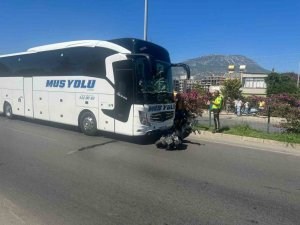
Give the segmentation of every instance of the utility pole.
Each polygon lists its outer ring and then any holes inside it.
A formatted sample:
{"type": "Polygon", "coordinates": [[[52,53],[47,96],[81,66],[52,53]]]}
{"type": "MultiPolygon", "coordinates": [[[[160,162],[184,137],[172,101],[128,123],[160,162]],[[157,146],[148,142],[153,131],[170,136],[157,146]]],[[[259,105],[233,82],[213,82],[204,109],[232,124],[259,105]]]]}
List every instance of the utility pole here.
{"type": "Polygon", "coordinates": [[[144,40],[147,41],[147,37],[148,21],[148,0],[145,0],[145,7],[144,22],[144,40]]]}

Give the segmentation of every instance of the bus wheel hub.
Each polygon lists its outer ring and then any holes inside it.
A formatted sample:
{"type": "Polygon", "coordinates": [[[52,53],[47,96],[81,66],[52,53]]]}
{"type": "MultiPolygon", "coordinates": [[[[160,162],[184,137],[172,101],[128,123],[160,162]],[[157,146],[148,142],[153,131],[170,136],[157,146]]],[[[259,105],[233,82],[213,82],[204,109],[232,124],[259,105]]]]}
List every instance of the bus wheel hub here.
{"type": "Polygon", "coordinates": [[[89,117],[87,118],[85,118],[83,122],[83,126],[85,130],[89,130],[93,128],[94,124],[93,119],[89,117]]]}

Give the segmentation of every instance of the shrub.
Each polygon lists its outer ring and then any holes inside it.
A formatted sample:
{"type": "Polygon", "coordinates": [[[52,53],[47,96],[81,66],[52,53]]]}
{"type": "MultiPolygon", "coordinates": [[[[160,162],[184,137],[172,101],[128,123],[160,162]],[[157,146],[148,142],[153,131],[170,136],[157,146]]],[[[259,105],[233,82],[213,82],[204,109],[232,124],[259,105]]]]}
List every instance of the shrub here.
{"type": "Polygon", "coordinates": [[[287,122],[281,124],[282,127],[286,129],[286,132],[291,133],[300,133],[300,108],[292,107],[285,111],[284,119],[285,117],[287,121],[287,122]]]}
{"type": "Polygon", "coordinates": [[[275,116],[285,118],[287,122],[283,123],[281,123],[281,127],[283,127],[287,133],[300,133],[300,101],[298,96],[285,93],[281,94],[275,95],[271,95],[268,99],[268,106],[271,107],[271,116],[275,116]]]}
{"type": "Polygon", "coordinates": [[[270,96],[266,98],[259,96],[251,96],[247,97],[247,101],[249,101],[251,106],[258,107],[258,102],[262,100],[266,102],[265,110],[264,110],[263,114],[266,115],[268,114],[268,110],[270,107],[270,115],[276,117],[280,117],[285,118],[287,122],[283,123],[281,123],[281,127],[285,129],[286,132],[293,133],[299,133],[300,131],[300,94],[296,94],[280,93],[282,94],[270,95],[270,96]]]}
{"type": "Polygon", "coordinates": [[[184,99],[186,107],[189,112],[194,113],[200,116],[201,116],[203,111],[203,107],[202,107],[204,103],[203,104],[204,99],[203,97],[199,95],[197,91],[192,91],[190,92],[184,93],[181,95],[184,99]]]}
{"type": "Polygon", "coordinates": [[[286,114],[291,108],[291,107],[288,103],[276,102],[272,102],[274,103],[270,103],[268,107],[270,107],[270,114],[271,112],[270,116],[277,117],[281,117],[285,118],[286,114]]]}

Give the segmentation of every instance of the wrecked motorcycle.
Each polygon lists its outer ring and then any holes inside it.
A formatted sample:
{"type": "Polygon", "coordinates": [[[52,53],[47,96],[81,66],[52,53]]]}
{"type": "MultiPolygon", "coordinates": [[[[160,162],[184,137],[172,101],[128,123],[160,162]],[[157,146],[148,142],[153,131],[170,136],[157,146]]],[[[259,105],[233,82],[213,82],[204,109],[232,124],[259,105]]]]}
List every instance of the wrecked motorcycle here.
{"type": "Polygon", "coordinates": [[[199,132],[195,127],[198,121],[197,120],[197,115],[193,114],[194,113],[184,112],[183,115],[177,118],[175,117],[173,126],[168,133],[162,136],[155,144],[157,148],[165,149],[168,150],[172,150],[179,149],[184,139],[189,136],[192,132],[196,133],[196,132],[200,133],[199,132]]]}

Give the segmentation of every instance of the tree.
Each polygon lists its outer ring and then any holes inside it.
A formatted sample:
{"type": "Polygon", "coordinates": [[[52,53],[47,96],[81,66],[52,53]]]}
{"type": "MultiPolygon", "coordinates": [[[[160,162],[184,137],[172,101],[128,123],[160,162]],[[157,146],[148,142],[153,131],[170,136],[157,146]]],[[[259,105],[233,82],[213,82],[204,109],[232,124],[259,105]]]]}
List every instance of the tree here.
{"type": "Polygon", "coordinates": [[[227,98],[233,99],[237,99],[242,97],[242,89],[241,91],[242,84],[240,80],[240,79],[235,78],[237,79],[226,79],[223,84],[223,87],[221,88],[221,92],[224,97],[224,99],[229,99],[227,98]]]}
{"type": "Polygon", "coordinates": [[[289,75],[274,73],[272,73],[268,75],[269,76],[265,79],[267,86],[267,96],[270,96],[274,94],[288,93],[292,94],[296,94],[298,91],[297,84],[293,78],[289,75]]]}
{"type": "Polygon", "coordinates": [[[286,75],[290,77],[295,81],[297,82],[298,76],[299,75],[293,72],[284,72],[286,73],[282,73],[282,75],[286,75]]]}

